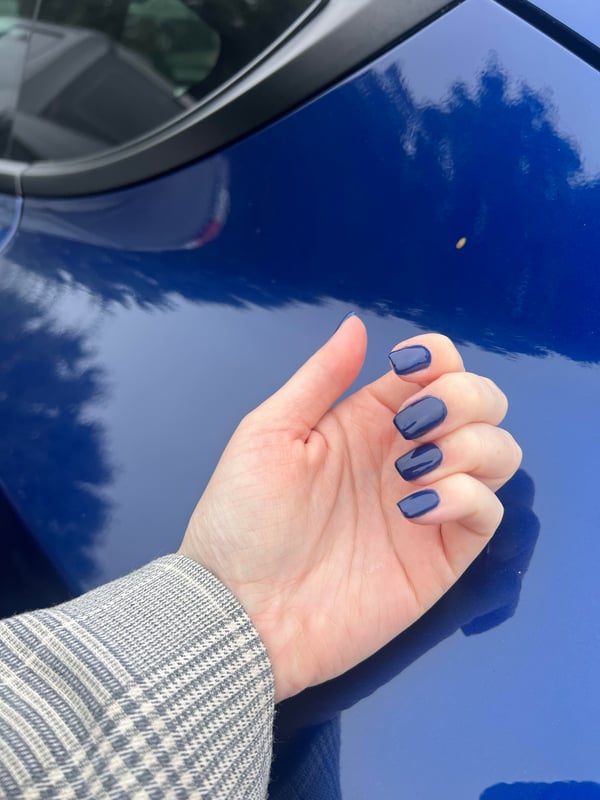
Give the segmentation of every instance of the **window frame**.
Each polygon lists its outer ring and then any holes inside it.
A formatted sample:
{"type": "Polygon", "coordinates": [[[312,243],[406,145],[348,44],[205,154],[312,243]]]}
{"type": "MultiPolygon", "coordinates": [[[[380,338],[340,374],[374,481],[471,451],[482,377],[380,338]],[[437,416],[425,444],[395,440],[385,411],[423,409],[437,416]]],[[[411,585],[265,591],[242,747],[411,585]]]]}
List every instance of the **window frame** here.
{"type": "Polygon", "coordinates": [[[94,155],[69,160],[23,163],[0,160],[0,191],[39,197],[70,197],[94,194],[126,187],[152,178],[207,156],[285,114],[448,11],[461,4],[464,0],[314,0],[304,14],[265,51],[236,75],[181,116],[137,139],[94,155]]]}

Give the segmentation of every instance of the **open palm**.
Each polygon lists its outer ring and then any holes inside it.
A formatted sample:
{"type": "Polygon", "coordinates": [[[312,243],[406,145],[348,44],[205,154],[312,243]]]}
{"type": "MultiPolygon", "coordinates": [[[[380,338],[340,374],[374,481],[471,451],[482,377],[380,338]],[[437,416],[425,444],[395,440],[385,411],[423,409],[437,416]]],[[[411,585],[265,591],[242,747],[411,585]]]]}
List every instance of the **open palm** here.
{"type": "Polygon", "coordinates": [[[466,373],[457,350],[447,338],[430,333],[398,345],[400,370],[408,362],[411,372],[400,376],[391,371],[338,404],[333,405],[357,376],[365,357],[366,333],[361,320],[352,316],[283,388],[241,421],[190,521],[180,552],[204,564],[238,597],[264,641],[273,666],[277,700],[347,671],[413,623],[442,596],[484,547],[502,519],[502,506],[492,491],[508,480],[520,464],[520,450],[508,432],[496,427],[506,412],[506,398],[489,379],[466,373]],[[400,430],[392,423],[399,409],[408,409],[397,418],[400,430]]]}

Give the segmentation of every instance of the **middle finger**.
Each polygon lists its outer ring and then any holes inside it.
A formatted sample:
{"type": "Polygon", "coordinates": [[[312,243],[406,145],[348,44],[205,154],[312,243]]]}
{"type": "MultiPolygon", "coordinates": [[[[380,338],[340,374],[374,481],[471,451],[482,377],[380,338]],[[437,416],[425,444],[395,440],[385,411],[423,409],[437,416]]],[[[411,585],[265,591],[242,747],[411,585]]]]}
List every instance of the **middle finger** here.
{"type": "Polygon", "coordinates": [[[426,443],[407,451],[395,461],[395,466],[400,475],[405,481],[418,485],[423,485],[456,473],[466,473],[480,480],[494,491],[501,487],[514,473],[520,464],[522,455],[521,450],[510,433],[502,428],[484,423],[472,423],[432,442],[426,443]]]}
{"type": "Polygon", "coordinates": [[[393,422],[405,440],[426,442],[474,422],[483,422],[494,425],[499,424],[505,416],[508,404],[504,393],[489,379],[472,373],[446,373],[409,398],[396,415],[393,422]]]}

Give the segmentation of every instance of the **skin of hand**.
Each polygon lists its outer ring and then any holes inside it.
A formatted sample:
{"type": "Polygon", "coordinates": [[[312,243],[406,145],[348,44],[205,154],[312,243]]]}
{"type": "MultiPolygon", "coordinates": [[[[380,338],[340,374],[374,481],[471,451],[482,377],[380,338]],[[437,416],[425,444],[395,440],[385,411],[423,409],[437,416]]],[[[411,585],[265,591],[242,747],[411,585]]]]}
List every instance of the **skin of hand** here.
{"type": "Polygon", "coordinates": [[[491,380],[465,372],[460,355],[450,340],[438,334],[425,334],[403,342],[395,348],[422,345],[431,353],[431,364],[401,378],[392,371],[335,404],[357,377],[366,354],[366,331],[361,319],[352,315],[278,392],[241,420],[189,522],[180,552],[204,565],[230,589],[244,607],[266,646],[273,668],[277,701],[345,672],[383,646],[423,615],[453,584],[486,545],[501,521],[503,509],[494,492],[512,476],[521,462],[521,450],[508,432],[497,427],[507,412],[507,399],[491,380]],[[441,399],[447,408],[446,418],[419,438],[407,442],[392,423],[397,411],[429,395],[441,399]],[[398,457],[427,442],[433,442],[442,450],[443,460],[437,468],[411,482],[403,480],[393,465],[398,457]],[[415,519],[406,519],[396,502],[424,488],[438,492],[439,505],[415,519]]]}

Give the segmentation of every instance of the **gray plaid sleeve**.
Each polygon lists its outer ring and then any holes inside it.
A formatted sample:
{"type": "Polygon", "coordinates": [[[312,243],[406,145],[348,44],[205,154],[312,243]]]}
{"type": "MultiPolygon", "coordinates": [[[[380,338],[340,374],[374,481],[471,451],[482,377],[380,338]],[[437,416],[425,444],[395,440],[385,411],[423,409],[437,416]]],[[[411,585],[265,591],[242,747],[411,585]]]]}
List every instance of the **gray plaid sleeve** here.
{"type": "Polygon", "coordinates": [[[69,798],[196,798],[258,800],[266,797],[271,754],[274,693],[271,666],[263,644],[238,601],[209,571],[183,556],[171,555],[61,606],[16,617],[0,622],[0,797],[69,798]]]}

